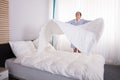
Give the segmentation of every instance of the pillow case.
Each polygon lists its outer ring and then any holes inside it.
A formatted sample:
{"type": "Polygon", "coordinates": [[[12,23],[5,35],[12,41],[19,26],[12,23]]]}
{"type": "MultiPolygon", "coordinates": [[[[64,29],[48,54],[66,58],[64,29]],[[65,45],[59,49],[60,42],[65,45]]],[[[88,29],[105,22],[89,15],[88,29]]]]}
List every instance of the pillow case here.
{"type": "Polygon", "coordinates": [[[33,44],[32,41],[11,41],[9,42],[12,50],[16,57],[19,58],[27,56],[36,52],[36,49],[33,44]]]}

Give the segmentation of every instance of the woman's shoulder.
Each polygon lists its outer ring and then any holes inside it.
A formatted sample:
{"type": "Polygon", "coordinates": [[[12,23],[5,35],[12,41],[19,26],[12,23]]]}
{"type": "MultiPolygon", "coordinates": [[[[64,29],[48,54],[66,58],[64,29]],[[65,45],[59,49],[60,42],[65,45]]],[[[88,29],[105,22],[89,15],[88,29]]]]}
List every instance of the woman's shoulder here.
{"type": "Polygon", "coordinates": [[[73,19],[69,21],[66,23],[71,23],[75,22],[75,19],[73,19]]]}
{"type": "Polygon", "coordinates": [[[82,21],[88,21],[85,19],[79,19],[82,21]]]}
{"type": "Polygon", "coordinates": [[[90,20],[82,19],[79,20],[85,23],[90,22],[90,20]]]}

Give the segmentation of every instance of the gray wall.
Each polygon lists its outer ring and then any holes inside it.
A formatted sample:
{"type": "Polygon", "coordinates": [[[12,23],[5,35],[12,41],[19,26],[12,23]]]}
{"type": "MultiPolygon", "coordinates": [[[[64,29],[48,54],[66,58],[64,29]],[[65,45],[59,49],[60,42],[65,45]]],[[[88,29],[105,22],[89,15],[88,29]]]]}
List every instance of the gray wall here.
{"type": "Polygon", "coordinates": [[[9,0],[9,18],[10,34],[10,39],[11,41],[22,40],[31,40],[36,38],[37,36],[38,38],[38,34],[41,26],[47,22],[48,22],[49,18],[49,14],[48,16],[49,10],[48,11],[49,7],[49,1],[47,0],[9,0]]]}

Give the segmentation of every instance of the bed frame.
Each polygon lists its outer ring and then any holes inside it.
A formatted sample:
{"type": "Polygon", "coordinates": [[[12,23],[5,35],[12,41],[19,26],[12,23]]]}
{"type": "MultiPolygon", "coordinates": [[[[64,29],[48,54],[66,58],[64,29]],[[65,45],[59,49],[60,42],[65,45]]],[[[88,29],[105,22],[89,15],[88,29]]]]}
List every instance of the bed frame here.
{"type": "Polygon", "coordinates": [[[60,75],[49,73],[51,72],[44,71],[34,68],[29,67],[16,63],[13,62],[14,58],[6,60],[6,64],[5,62],[7,68],[8,68],[10,74],[14,76],[16,78],[22,80],[77,80],[79,79],[74,79],[70,78],[60,75]]]}

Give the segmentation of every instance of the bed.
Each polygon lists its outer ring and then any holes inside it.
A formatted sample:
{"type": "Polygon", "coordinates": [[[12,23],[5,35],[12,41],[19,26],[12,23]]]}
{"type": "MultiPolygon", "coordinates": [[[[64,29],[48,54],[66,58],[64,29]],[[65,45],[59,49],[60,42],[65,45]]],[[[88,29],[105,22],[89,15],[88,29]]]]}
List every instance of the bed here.
{"type": "Polygon", "coordinates": [[[8,67],[9,73],[9,74],[13,75],[15,78],[23,80],[25,79],[26,80],[57,80],[55,79],[60,80],[79,80],[77,79],[69,78],[64,76],[53,74],[49,73],[51,72],[44,71],[37,69],[24,66],[20,64],[15,63],[14,60],[16,58],[13,58],[6,60],[6,64],[5,62],[7,69],[8,67]]]}
{"type": "MultiPolygon", "coordinates": [[[[101,55],[95,54],[90,54],[90,50],[98,40],[97,36],[94,31],[90,31],[94,29],[86,29],[76,27],[72,25],[67,24],[62,22],[51,20],[47,25],[42,27],[40,32],[39,35],[38,41],[40,41],[36,44],[40,45],[36,49],[32,41],[10,41],[10,45],[12,49],[13,52],[17,58],[13,60],[7,60],[6,62],[6,66],[10,71],[10,73],[14,75],[23,79],[30,80],[55,80],[59,78],[59,80],[103,80],[104,68],[105,60],[101,55]],[[82,53],[80,54],[75,54],[71,52],[61,51],[56,50],[53,46],[49,43],[51,35],[53,35],[54,34],[66,34],[69,39],[77,48],[81,50],[82,53]],[[71,35],[71,31],[76,32],[75,37],[72,33],[71,35]],[[72,28],[68,28],[68,26],[70,27],[72,28]],[[90,55],[85,55],[88,54],[90,55]],[[55,74],[55,78],[54,76],[55,74]]],[[[98,25],[98,29],[101,25],[102,27],[102,20],[100,19],[96,19],[95,21],[91,22],[88,24],[84,25],[84,28],[87,26],[87,27],[90,25],[94,27],[97,25],[98,25]],[[98,22],[99,23],[95,25],[96,22],[98,22]]]]}
{"type": "Polygon", "coordinates": [[[41,53],[37,52],[34,52],[36,49],[33,44],[33,41],[16,41],[14,42],[10,42],[11,47],[14,54],[15,54],[16,58],[14,58],[6,60],[6,68],[8,68],[10,74],[18,78],[20,78],[20,80],[56,80],[56,79],[59,80],[103,80],[104,69],[104,65],[105,61],[103,57],[99,55],[84,55],[83,53],[79,54],[75,54],[75,53],[59,51],[55,50],[53,46],[50,44],[44,49],[46,50],[41,53]]]}
{"type": "MultiPolygon", "coordinates": [[[[92,61],[94,63],[90,63],[92,62],[90,61],[95,59],[92,57],[93,56],[89,57],[87,56],[88,59],[84,60],[86,61],[82,61],[83,59],[79,59],[81,60],[77,59],[80,58],[80,57],[74,58],[70,57],[72,56],[67,56],[71,58],[70,59],[68,58],[64,59],[66,54],[65,54],[63,58],[63,56],[59,56],[61,58],[55,58],[57,56],[54,56],[54,58],[50,55],[50,57],[49,56],[45,57],[41,56],[43,57],[42,60],[37,60],[41,58],[35,59],[39,56],[32,56],[32,60],[31,57],[26,58],[22,58],[21,62],[20,59],[10,59],[6,60],[6,66],[8,69],[10,73],[11,74],[19,78],[21,78],[27,80],[56,80],[56,78],[59,78],[59,80],[97,80],[95,79],[99,80],[103,80],[104,66],[104,61],[100,59],[103,59],[96,56],[96,58],[95,58],[96,60],[97,61],[92,61]],[[54,59],[50,59],[51,58],[52,58],[54,59]],[[97,58],[99,58],[99,59],[96,59],[97,58]],[[72,60],[72,64],[71,62],[72,60]],[[79,61],[76,61],[77,60],[79,61]]],[[[85,57],[81,55],[81,56],[82,57],[85,58],[86,56],[85,57]]],[[[76,56],[75,54],[75,56],[71,55],[74,57],[76,56]]],[[[58,54],[56,55],[58,56],[58,54]]],[[[69,55],[68,53],[67,55],[69,55]]]]}
{"type": "Polygon", "coordinates": [[[98,55],[86,56],[88,55],[69,53],[60,53],[59,50],[57,54],[55,54],[46,52],[47,54],[44,53],[42,54],[35,55],[23,57],[19,59],[19,58],[14,59],[10,59],[6,60],[6,66],[11,74],[16,77],[21,78],[27,80],[60,80],[103,80],[104,68],[104,58],[98,55]]]}

